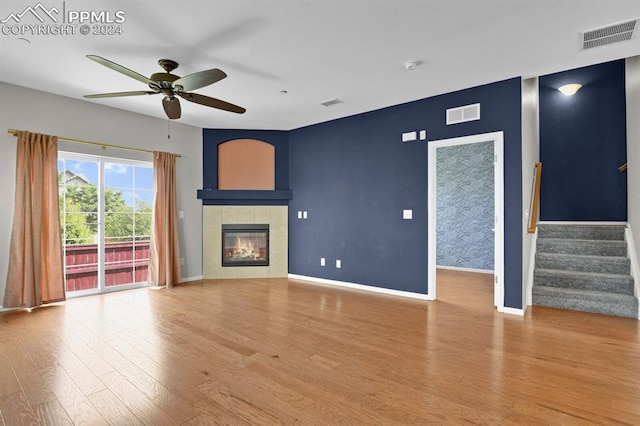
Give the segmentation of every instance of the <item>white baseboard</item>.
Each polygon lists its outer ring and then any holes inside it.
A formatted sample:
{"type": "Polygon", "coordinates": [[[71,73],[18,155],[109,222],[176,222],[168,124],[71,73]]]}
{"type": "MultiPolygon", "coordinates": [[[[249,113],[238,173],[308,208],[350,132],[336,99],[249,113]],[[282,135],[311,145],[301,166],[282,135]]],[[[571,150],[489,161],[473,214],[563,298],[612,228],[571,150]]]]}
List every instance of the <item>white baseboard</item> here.
{"type": "Polygon", "coordinates": [[[479,273],[495,275],[493,270],[487,270],[468,268],[450,266],[446,266],[436,265],[436,269],[440,269],[457,271],[466,272],[479,273]]]}
{"type": "Polygon", "coordinates": [[[521,309],[508,307],[504,307],[500,309],[499,308],[499,312],[512,315],[523,316],[525,315],[526,307],[525,309],[521,309]]]}
{"type": "Polygon", "coordinates": [[[204,279],[204,276],[202,275],[199,276],[188,277],[182,278],[180,279],[179,283],[183,283],[202,280],[204,279]]]}
{"type": "Polygon", "coordinates": [[[288,274],[288,278],[304,281],[355,289],[391,295],[417,299],[424,300],[433,300],[426,294],[403,291],[384,288],[366,285],[347,282],[326,279],[306,276],[293,274],[288,274]]]}
{"type": "MultiPolygon", "coordinates": [[[[304,281],[335,286],[355,289],[391,295],[417,299],[430,301],[435,300],[428,296],[430,295],[383,288],[347,282],[326,279],[306,276],[293,274],[289,274],[288,278],[304,281]]],[[[500,312],[513,315],[524,316],[526,309],[520,309],[507,307],[503,307],[498,311],[500,312]]]]}
{"type": "Polygon", "coordinates": [[[551,225],[626,225],[628,222],[612,221],[538,221],[538,225],[542,224],[542,225],[546,224],[551,225]]]}

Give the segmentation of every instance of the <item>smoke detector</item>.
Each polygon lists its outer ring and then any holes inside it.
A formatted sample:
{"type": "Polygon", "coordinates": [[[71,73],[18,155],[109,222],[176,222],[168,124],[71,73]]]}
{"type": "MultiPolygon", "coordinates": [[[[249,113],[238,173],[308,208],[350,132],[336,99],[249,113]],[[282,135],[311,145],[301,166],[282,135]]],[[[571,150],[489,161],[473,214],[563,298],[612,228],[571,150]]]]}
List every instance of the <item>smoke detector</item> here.
{"type": "Polygon", "coordinates": [[[418,60],[409,60],[404,63],[405,70],[413,70],[417,68],[422,62],[418,60]]]}

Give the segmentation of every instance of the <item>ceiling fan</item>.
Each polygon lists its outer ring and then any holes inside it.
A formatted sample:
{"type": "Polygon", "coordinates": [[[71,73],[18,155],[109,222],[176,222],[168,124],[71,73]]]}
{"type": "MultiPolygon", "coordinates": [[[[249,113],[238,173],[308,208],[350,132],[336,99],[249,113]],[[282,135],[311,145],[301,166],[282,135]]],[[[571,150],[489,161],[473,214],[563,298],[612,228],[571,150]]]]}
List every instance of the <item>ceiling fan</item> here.
{"type": "Polygon", "coordinates": [[[206,106],[236,113],[243,114],[247,109],[218,99],[195,93],[191,93],[191,91],[210,85],[223,79],[227,76],[222,70],[215,68],[190,74],[182,77],[170,73],[178,67],[178,63],[169,59],[159,59],[158,64],[166,71],[153,74],[148,78],[121,65],[96,55],[87,55],[88,58],[104,66],[147,84],[151,90],[119,92],[85,95],[84,98],[100,98],[163,94],[164,96],[162,103],[166,114],[169,119],[178,119],[181,115],[181,109],[178,97],[188,101],[206,106]]]}

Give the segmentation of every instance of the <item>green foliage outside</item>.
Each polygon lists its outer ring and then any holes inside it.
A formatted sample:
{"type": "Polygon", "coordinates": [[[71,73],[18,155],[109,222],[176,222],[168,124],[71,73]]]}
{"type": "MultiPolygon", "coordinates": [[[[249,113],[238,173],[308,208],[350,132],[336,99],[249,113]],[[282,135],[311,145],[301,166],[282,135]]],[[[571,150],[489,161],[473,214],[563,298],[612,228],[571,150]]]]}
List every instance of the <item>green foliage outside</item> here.
{"type": "MultiPolygon", "coordinates": [[[[73,186],[65,186],[60,193],[60,207],[61,221],[64,225],[62,237],[66,245],[96,243],[98,231],[98,196],[97,187],[93,185],[73,186]]],[[[128,206],[123,198],[121,190],[105,189],[105,242],[123,242],[148,240],[151,232],[151,226],[152,206],[144,201],[137,201],[135,206],[128,206]]]]}

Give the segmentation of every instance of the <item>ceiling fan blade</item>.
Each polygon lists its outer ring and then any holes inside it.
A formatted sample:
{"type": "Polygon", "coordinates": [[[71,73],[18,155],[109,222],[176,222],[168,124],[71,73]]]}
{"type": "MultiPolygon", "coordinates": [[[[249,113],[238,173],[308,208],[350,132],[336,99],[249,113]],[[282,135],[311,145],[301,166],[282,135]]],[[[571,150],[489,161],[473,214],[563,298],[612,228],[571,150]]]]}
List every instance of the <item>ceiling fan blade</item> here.
{"type": "Polygon", "coordinates": [[[165,112],[169,119],[176,119],[180,118],[181,114],[181,107],[178,98],[174,97],[170,97],[166,96],[162,101],[165,112]]]}
{"type": "Polygon", "coordinates": [[[159,92],[149,91],[129,91],[125,92],[118,92],[106,93],[98,94],[84,95],[85,98],[99,98],[120,97],[132,96],[145,95],[151,95],[156,94],[159,92]]]}
{"type": "Polygon", "coordinates": [[[111,61],[96,55],[87,55],[86,57],[104,66],[121,73],[127,76],[135,79],[149,85],[149,84],[154,86],[155,82],[144,76],[123,66],[111,61]]]}
{"type": "Polygon", "coordinates": [[[193,73],[178,79],[173,82],[173,87],[179,90],[178,86],[182,87],[181,91],[187,92],[207,86],[223,79],[227,77],[226,73],[219,69],[216,68],[212,69],[193,73]]]}
{"type": "Polygon", "coordinates": [[[246,111],[246,109],[236,105],[217,99],[195,93],[178,93],[179,96],[188,101],[215,108],[235,113],[242,114],[246,111]]]}

